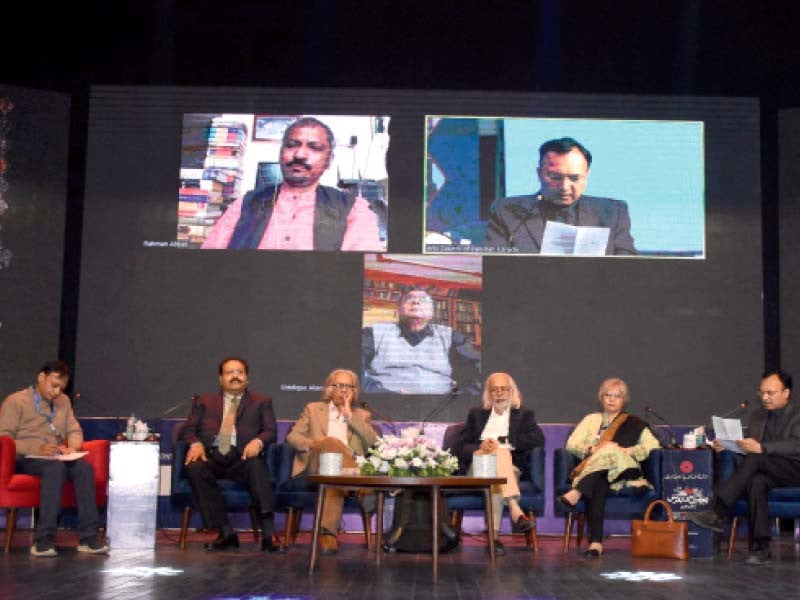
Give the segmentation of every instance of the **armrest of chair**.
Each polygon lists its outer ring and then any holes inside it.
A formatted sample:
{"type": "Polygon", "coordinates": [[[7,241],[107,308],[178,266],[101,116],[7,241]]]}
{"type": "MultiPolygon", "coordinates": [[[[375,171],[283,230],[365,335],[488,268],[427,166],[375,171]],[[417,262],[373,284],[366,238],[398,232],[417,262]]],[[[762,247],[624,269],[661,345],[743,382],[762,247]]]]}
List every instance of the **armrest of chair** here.
{"type": "Polygon", "coordinates": [[[649,456],[642,464],[642,472],[644,476],[653,486],[655,491],[659,496],[661,495],[662,481],[662,451],[657,449],[650,452],[649,456]]]}
{"type": "Polygon", "coordinates": [[[84,441],[81,450],[90,452],[83,459],[91,464],[94,471],[95,481],[105,485],[109,479],[109,470],[110,442],[107,440],[91,440],[89,441],[84,441]]]}
{"type": "Polygon", "coordinates": [[[184,440],[175,440],[173,447],[172,472],[171,483],[171,489],[174,490],[178,489],[178,484],[185,478],[184,467],[188,445],[184,440]]]}
{"type": "Polygon", "coordinates": [[[530,458],[530,467],[531,481],[535,488],[536,493],[542,493],[545,489],[545,451],[544,447],[537,447],[532,450],[530,458]]]}
{"type": "Polygon", "coordinates": [[[7,485],[13,476],[15,471],[16,449],[15,440],[9,436],[0,436],[0,484],[7,485]]]}
{"type": "Polygon", "coordinates": [[[557,494],[563,490],[570,487],[569,475],[578,463],[577,457],[573,455],[564,448],[555,449],[554,456],[553,481],[554,482],[553,491],[557,494]]]}
{"type": "Polygon", "coordinates": [[[294,449],[287,441],[280,444],[276,444],[277,460],[278,469],[276,476],[276,487],[279,489],[283,489],[284,485],[291,477],[291,473],[294,456],[294,449]]]}
{"type": "Polygon", "coordinates": [[[716,453],[715,467],[716,475],[716,481],[719,483],[728,480],[733,474],[738,466],[739,459],[737,453],[727,450],[723,450],[723,451],[716,453]]]}

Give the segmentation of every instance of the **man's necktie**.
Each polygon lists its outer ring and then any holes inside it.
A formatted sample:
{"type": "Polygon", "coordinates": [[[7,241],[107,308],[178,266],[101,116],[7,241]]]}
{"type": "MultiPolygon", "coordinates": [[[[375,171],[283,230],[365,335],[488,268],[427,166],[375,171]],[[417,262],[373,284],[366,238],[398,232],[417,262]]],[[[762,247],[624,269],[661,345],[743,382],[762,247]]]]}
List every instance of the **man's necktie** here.
{"type": "Polygon", "coordinates": [[[231,437],[234,427],[237,409],[241,397],[232,397],[229,408],[223,419],[220,429],[218,439],[218,450],[223,455],[227,455],[231,447],[231,437]]]}

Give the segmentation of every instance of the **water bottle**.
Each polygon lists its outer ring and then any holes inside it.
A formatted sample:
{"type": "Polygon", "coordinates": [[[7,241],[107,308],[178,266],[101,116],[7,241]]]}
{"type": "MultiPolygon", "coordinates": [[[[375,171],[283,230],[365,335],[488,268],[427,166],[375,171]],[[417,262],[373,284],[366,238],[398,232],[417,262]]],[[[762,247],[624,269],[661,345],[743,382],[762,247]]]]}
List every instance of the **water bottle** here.
{"type": "Polygon", "coordinates": [[[135,427],[135,422],[136,420],[133,412],[127,421],[126,432],[126,437],[129,441],[134,439],[135,427]]]}

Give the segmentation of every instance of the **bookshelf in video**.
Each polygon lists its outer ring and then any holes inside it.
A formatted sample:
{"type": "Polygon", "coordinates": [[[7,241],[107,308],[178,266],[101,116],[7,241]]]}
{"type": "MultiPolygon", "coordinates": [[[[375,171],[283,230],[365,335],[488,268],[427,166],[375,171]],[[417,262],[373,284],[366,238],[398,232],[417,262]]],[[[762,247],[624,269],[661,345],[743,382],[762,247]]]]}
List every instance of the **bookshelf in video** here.
{"type": "Polygon", "coordinates": [[[243,169],[242,161],[247,145],[247,130],[244,123],[226,121],[199,115],[190,115],[198,118],[184,123],[182,138],[177,240],[186,242],[190,248],[200,247],[209,231],[232,201],[241,195],[241,184],[243,169]]]}

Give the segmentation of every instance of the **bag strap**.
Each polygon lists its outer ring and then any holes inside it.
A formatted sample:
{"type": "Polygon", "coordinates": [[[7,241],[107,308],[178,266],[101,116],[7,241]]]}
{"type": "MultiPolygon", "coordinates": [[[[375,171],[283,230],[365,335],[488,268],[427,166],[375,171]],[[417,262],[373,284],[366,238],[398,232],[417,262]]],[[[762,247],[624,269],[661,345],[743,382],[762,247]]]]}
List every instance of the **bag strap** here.
{"type": "Polygon", "coordinates": [[[654,509],[656,505],[661,505],[665,508],[667,515],[667,521],[672,523],[673,519],[673,514],[672,510],[670,506],[666,501],[662,500],[653,500],[648,506],[644,515],[644,521],[652,520],[650,518],[652,510],[654,509]]]}
{"type": "MultiPolygon", "coordinates": [[[[603,442],[608,442],[612,441],[618,430],[627,419],[628,415],[627,413],[620,413],[603,433],[598,440],[597,445],[603,442]]],[[[570,480],[574,480],[583,470],[593,455],[590,454],[583,459],[569,474],[570,480]]]]}

